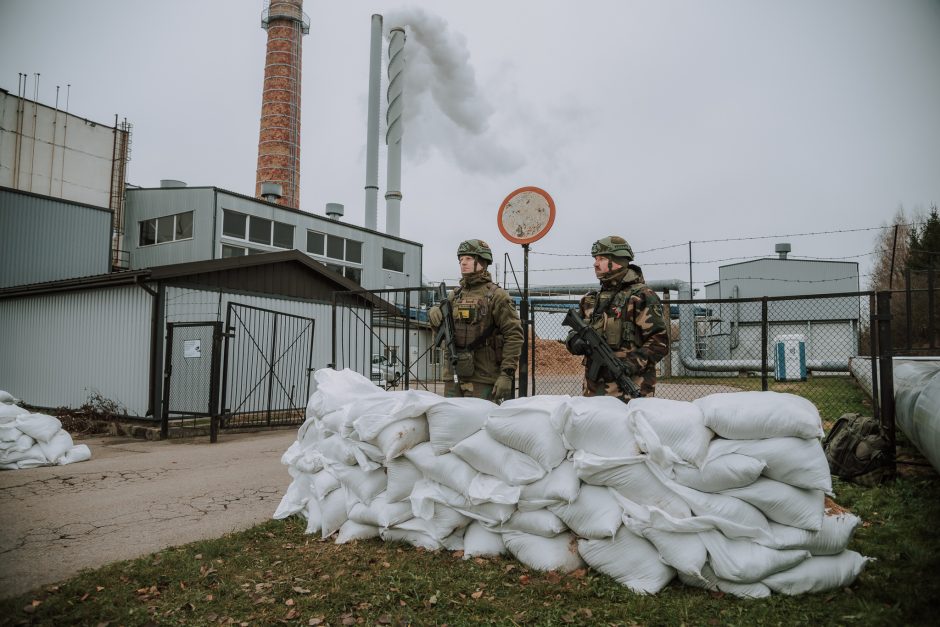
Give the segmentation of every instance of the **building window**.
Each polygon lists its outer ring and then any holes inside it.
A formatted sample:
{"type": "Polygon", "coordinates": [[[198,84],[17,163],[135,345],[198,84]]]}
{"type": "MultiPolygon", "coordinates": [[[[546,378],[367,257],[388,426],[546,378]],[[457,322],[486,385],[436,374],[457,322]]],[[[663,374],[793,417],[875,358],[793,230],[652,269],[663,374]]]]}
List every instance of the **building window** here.
{"type": "Polygon", "coordinates": [[[313,254],[322,256],[324,253],[325,234],[313,231],[307,231],[307,252],[313,254]]]}
{"type": "Polygon", "coordinates": [[[400,272],[404,272],[404,253],[397,251],[383,248],[382,261],[382,269],[400,272]]]}
{"type": "Polygon", "coordinates": [[[326,256],[335,259],[344,259],[344,238],[332,235],[327,235],[327,247],[326,256]]]}
{"type": "Polygon", "coordinates": [[[246,249],[242,247],[237,247],[224,244],[222,246],[222,258],[236,257],[240,256],[244,256],[246,253],[246,249]]]}
{"type": "Polygon", "coordinates": [[[357,263],[362,263],[362,242],[348,239],[346,241],[346,250],[345,259],[350,262],[357,263]]]}
{"type": "Polygon", "coordinates": [[[271,245],[271,221],[266,219],[255,216],[249,216],[249,227],[248,240],[255,243],[271,245]]]}
{"type": "Polygon", "coordinates": [[[139,221],[139,239],[138,246],[144,246],[193,238],[193,212],[182,213],[139,221]]]}
{"type": "Polygon", "coordinates": [[[246,223],[247,215],[228,210],[223,210],[223,235],[242,239],[246,239],[246,223]]]}
{"type": "Polygon", "coordinates": [[[346,266],[344,270],[345,276],[347,278],[359,285],[361,285],[361,269],[348,266],[346,266]]]}
{"type": "Polygon", "coordinates": [[[273,246],[281,248],[290,249],[294,248],[294,226],[274,221],[273,226],[273,246]]]}

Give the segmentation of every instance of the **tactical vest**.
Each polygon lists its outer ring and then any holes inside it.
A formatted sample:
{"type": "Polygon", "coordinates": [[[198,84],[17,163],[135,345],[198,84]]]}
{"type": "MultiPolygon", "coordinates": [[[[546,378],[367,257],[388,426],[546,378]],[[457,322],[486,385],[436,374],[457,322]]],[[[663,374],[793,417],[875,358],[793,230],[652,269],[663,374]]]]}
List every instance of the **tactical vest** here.
{"type": "Polygon", "coordinates": [[[485,286],[484,292],[475,294],[458,287],[454,292],[452,307],[454,321],[455,343],[459,350],[472,351],[483,345],[496,329],[492,314],[494,306],[493,301],[498,288],[494,283],[490,283],[485,286]]]}
{"type": "Polygon", "coordinates": [[[852,413],[843,415],[834,424],[823,443],[823,447],[832,473],[844,480],[867,486],[872,486],[881,483],[893,473],[893,465],[890,455],[890,444],[886,438],[881,435],[880,425],[874,418],[852,413]]]}
{"type": "Polygon", "coordinates": [[[592,291],[584,296],[585,305],[590,303],[593,310],[589,319],[591,325],[607,342],[610,347],[614,349],[631,346],[638,346],[642,344],[640,335],[633,319],[626,317],[629,299],[643,291],[647,286],[643,283],[636,283],[628,288],[618,290],[608,301],[598,303],[601,291],[592,291]]]}

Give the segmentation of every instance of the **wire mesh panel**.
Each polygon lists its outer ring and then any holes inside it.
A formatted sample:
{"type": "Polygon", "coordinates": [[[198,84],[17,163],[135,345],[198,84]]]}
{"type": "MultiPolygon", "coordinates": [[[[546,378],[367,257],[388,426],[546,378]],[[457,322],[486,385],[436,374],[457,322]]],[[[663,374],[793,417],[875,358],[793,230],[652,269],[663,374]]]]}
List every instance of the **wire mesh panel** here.
{"type": "Polygon", "coordinates": [[[219,425],[224,429],[245,427],[301,424],[304,419],[304,411],[310,391],[315,324],[313,319],[231,302],[227,309],[222,419],[219,425]]]}
{"type": "Polygon", "coordinates": [[[568,395],[575,396],[581,394],[584,369],[582,357],[571,355],[566,348],[564,342],[569,330],[562,322],[569,308],[578,308],[579,300],[532,300],[530,310],[530,345],[531,354],[529,358],[531,380],[529,391],[531,395],[568,395]]]}
{"type": "Polygon", "coordinates": [[[198,322],[194,323],[168,323],[167,328],[167,351],[166,356],[163,413],[161,428],[163,437],[185,435],[195,429],[208,429],[210,416],[214,415],[218,408],[219,340],[221,336],[221,324],[217,322],[198,322]]]}

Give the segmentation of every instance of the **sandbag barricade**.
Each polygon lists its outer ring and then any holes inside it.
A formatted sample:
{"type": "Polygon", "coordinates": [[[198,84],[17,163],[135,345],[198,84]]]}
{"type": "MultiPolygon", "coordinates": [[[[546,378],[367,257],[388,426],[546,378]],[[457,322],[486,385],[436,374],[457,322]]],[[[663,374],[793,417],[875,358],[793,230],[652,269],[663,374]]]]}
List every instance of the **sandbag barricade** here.
{"type": "Polygon", "coordinates": [[[61,422],[55,417],[39,413],[32,413],[18,405],[19,401],[7,392],[0,390],[0,470],[9,470],[51,465],[62,465],[89,460],[92,453],[86,444],[75,445],[70,434],[62,428],[61,422]]]}
{"type": "Polygon", "coordinates": [[[773,392],[723,393],[688,402],[648,398],[632,400],[628,405],[609,397],[535,396],[495,404],[477,399],[446,399],[426,391],[384,391],[353,371],[320,370],[298,438],[281,457],[293,479],[273,517],[303,516],[307,519],[307,532],[336,537],[337,543],[378,537],[429,549],[464,550],[464,558],[508,553],[532,569],[565,573],[588,566],[608,575],[638,594],[654,594],[674,580],[744,598],[760,598],[775,593],[791,595],[843,587],[855,580],[869,559],[846,548],[860,520],[852,514],[827,515],[823,500],[833,489],[821,443],[822,423],[814,405],[802,398],[773,392]]]}

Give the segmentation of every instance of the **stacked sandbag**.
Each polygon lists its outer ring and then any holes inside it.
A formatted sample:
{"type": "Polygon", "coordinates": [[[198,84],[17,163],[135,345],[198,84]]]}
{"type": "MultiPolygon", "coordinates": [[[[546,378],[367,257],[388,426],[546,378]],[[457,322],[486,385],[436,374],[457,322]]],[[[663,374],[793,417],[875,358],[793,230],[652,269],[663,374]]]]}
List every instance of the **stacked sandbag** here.
{"type": "Polygon", "coordinates": [[[63,429],[59,420],[52,416],[29,412],[18,405],[19,401],[7,392],[0,390],[0,469],[8,470],[48,465],[61,465],[88,460],[91,456],[90,449],[85,444],[75,445],[69,433],[63,429]]]}
{"type": "Polygon", "coordinates": [[[283,459],[293,479],[274,516],[305,515],[308,533],[335,534],[337,543],[377,537],[430,549],[464,550],[464,558],[508,553],[535,570],[569,572],[587,565],[610,576],[639,594],[655,594],[677,577],[685,583],[744,597],[761,597],[774,592],[794,594],[843,586],[855,579],[867,560],[845,549],[858,520],[855,516],[824,516],[823,499],[832,487],[819,440],[822,426],[814,406],[800,397],[770,393],[717,394],[692,403],[650,398],[623,403],[611,397],[537,396],[494,403],[474,398],[447,399],[417,390],[386,392],[355,372],[324,370],[316,372],[316,388],[307,407],[307,419],[283,459]]]}

